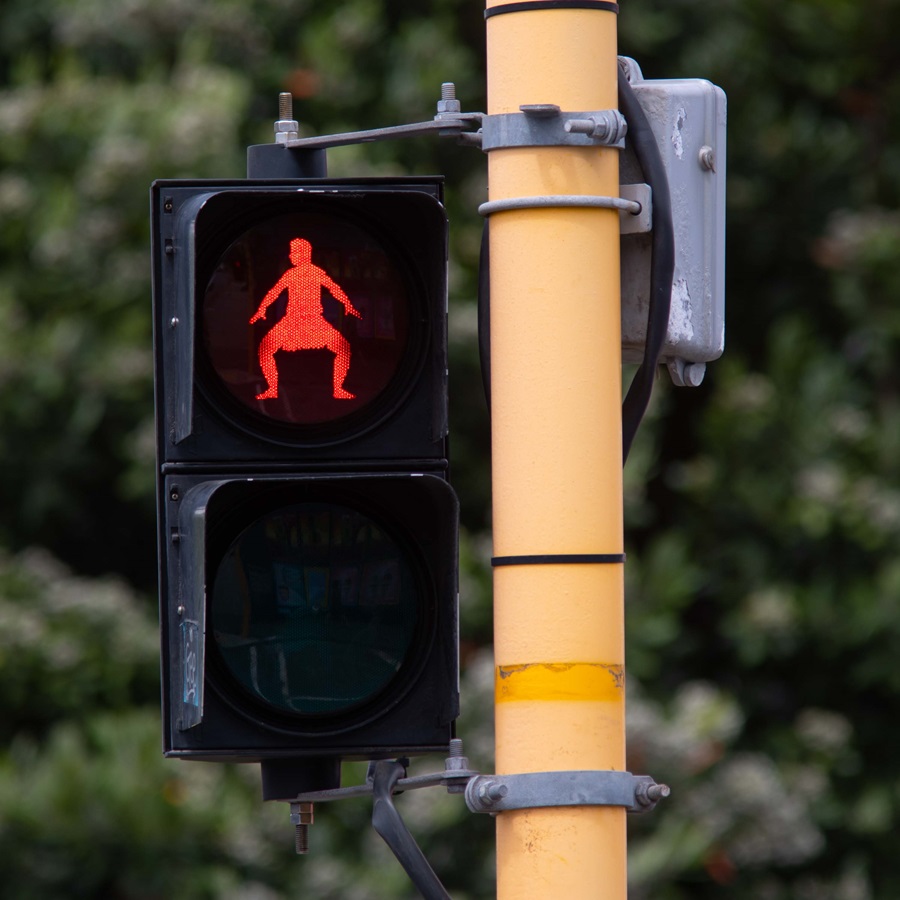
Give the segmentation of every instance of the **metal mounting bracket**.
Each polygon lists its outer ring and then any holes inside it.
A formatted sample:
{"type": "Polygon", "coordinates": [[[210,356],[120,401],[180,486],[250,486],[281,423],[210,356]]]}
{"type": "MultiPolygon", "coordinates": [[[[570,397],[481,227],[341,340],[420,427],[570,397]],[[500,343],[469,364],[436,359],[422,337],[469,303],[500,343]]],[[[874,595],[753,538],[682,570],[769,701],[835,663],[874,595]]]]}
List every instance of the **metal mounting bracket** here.
{"type": "Polygon", "coordinates": [[[422,122],[359,131],[292,139],[284,142],[285,146],[291,149],[325,149],[339,146],[412,137],[429,134],[437,134],[441,136],[456,136],[460,142],[480,145],[481,135],[479,131],[467,131],[473,126],[477,129],[484,117],[482,113],[439,113],[433,120],[422,122]]]}
{"type": "Polygon", "coordinates": [[[622,771],[589,770],[529,773],[513,775],[479,775],[469,779],[464,796],[471,812],[497,813],[510,810],[568,806],[621,806],[632,812],[650,811],[659,800],[669,796],[670,790],[666,785],[656,784],[650,776],[638,776],[622,771]]]}
{"type": "MultiPolygon", "coordinates": [[[[442,95],[434,120],[360,131],[300,138],[296,136],[296,123],[290,120],[291,132],[279,133],[280,120],[276,124],[277,140],[287,148],[295,150],[322,150],[333,147],[432,134],[455,137],[459,143],[480,147],[484,151],[508,148],[551,146],[624,148],[627,123],[618,109],[565,112],[556,104],[521,104],[519,113],[487,115],[480,112],[462,112],[452,82],[442,84],[442,95]]],[[[651,193],[647,184],[621,185],[621,197],[552,196],[517,198],[492,201],[482,204],[478,209],[483,216],[509,209],[563,206],[604,207],[620,210],[621,234],[637,234],[650,232],[652,224],[651,193]]],[[[287,112],[282,112],[282,119],[291,119],[287,112]]]]}
{"type": "Polygon", "coordinates": [[[623,235],[630,234],[647,233],[652,231],[652,191],[650,185],[643,183],[638,184],[620,184],[620,195],[622,200],[636,202],[641,209],[636,213],[620,209],[620,230],[623,235]]]}
{"type": "Polygon", "coordinates": [[[280,142],[290,149],[325,149],[333,147],[434,134],[456,137],[459,142],[479,146],[485,151],[514,147],[563,146],[589,147],[608,146],[623,149],[627,125],[618,110],[564,112],[554,104],[521,105],[521,113],[488,115],[478,112],[441,112],[429,121],[350,132],[301,138],[281,136],[280,142]]]}
{"type": "Polygon", "coordinates": [[[579,146],[586,147],[607,146],[623,148],[627,126],[624,118],[617,109],[582,112],[564,112],[555,104],[520,105],[520,113],[497,114],[484,116],[482,123],[482,150],[487,151],[515,147],[564,146],[579,146]]]}
{"type": "MultiPolygon", "coordinates": [[[[448,769],[442,772],[427,773],[422,775],[400,778],[396,783],[396,789],[401,792],[428,787],[441,786],[447,787],[448,793],[457,793],[477,773],[465,767],[454,769],[449,767],[453,764],[448,764],[448,769]]],[[[364,783],[345,787],[300,793],[292,800],[296,802],[327,802],[373,795],[373,788],[371,779],[364,783]]]]}

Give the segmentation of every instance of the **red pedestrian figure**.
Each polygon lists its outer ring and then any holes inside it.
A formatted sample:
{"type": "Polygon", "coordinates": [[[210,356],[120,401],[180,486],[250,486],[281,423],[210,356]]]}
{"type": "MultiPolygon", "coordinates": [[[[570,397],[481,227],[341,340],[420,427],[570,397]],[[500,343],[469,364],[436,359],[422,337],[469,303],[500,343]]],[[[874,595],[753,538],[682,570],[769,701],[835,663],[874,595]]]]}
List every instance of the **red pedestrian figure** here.
{"type": "Polygon", "coordinates": [[[278,372],[274,354],[280,350],[291,351],[326,348],[334,354],[333,381],[333,396],[337,399],[353,399],[355,395],[345,390],[342,386],[350,366],[351,350],[349,343],[324,317],[321,300],[321,287],[326,288],[343,306],[347,314],[362,318],[341,287],[334,282],[324,270],[311,262],[312,247],[308,240],[297,238],[290,241],[290,259],[292,266],[266,294],[254,316],[249,320],[251,324],[263,318],[268,307],[287,289],[288,295],[287,308],[282,318],[266,333],[259,346],[259,362],[267,383],[267,390],[255,397],[259,400],[278,398],[278,372]]]}

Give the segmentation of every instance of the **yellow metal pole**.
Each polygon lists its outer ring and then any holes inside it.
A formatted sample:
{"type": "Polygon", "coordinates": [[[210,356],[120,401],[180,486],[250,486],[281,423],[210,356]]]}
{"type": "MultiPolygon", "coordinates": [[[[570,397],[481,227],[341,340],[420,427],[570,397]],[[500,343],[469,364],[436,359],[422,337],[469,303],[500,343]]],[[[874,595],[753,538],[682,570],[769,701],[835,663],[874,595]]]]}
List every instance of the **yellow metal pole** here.
{"type": "MultiPolygon", "coordinates": [[[[618,212],[601,208],[510,209],[490,215],[493,483],[494,557],[622,553],[621,351],[618,212]]],[[[598,769],[625,770],[623,565],[559,563],[497,566],[494,571],[496,698],[496,769],[499,774],[598,769]]],[[[612,4],[519,4],[502,11],[509,0],[487,0],[488,114],[517,113],[522,104],[555,104],[567,112],[617,108],[616,14],[612,4]]],[[[501,812],[497,819],[498,899],[543,898],[623,900],[626,896],[625,811],[620,807],[556,807],[501,812]]],[[[554,195],[619,196],[617,149],[589,147],[514,147],[489,151],[489,200],[554,195]]]]}

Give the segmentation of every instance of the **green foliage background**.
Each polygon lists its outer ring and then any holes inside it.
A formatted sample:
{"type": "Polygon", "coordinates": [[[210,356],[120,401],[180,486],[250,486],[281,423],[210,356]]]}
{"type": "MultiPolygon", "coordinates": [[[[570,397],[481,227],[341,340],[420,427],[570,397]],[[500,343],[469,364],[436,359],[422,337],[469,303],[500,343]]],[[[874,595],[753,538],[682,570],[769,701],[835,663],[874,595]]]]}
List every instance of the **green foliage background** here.
{"type": "MultiPolygon", "coordinates": [[[[896,360],[900,330],[900,4],[895,0],[623,0],[619,51],[638,59],[646,77],[705,77],[724,87],[729,101],[727,351],[698,390],[676,390],[663,378],[626,470],[628,563],[629,764],[673,785],[672,800],[632,825],[630,875],[633,898],[879,899],[900,896],[895,836],[900,800],[897,705],[900,683],[900,382],[896,360]]],[[[147,186],[156,177],[241,177],[246,144],[269,141],[279,90],[292,90],[305,133],[325,133],[429,118],[442,81],[455,80],[464,109],[485,109],[482,4],[473,0],[78,0],[6,0],[0,11],[0,882],[8,898],[400,898],[412,895],[403,874],[368,826],[368,807],[357,801],[318,811],[309,858],[295,858],[286,809],[259,803],[257,770],[163,761],[159,749],[147,186]]],[[[463,735],[476,766],[491,767],[489,443],[475,350],[475,284],[486,171],[481,153],[433,138],[333,150],[328,163],[333,175],[445,172],[451,214],[454,472],[463,507],[463,735]]],[[[460,798],[424,790],[401,797],[404,814],[455,898],[493,896],[491,822],[468,814],[460,798]]]]}

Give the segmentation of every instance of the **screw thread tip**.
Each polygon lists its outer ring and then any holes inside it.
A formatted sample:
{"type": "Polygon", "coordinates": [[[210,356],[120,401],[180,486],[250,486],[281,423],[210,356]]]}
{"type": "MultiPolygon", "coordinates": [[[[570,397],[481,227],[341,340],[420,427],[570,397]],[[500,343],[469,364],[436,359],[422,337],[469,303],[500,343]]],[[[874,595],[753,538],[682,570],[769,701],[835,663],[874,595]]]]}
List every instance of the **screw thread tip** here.
{"type": "Polygon", "coordinates": [[[283,92],[279,94],[279,118],[282,120],[291,120],[293,117],[293,98],[291,93],[287,92],[283,92]]]}

